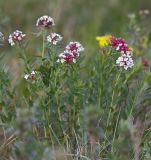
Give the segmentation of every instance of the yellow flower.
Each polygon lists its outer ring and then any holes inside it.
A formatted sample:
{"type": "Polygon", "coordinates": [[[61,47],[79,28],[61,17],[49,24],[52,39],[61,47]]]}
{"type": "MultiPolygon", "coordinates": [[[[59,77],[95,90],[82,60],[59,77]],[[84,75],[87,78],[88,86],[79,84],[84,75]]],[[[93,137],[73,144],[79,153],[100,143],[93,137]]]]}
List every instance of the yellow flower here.
{"type": "Polygon", "coordinates": [[[98,36],[97,35],[96,40],[99,41],[99,45],[101,48],[107,46],[108,46],[109,43],[111,38],[113,37],[110,35],[106,35],[104,36],[98,36]]]}

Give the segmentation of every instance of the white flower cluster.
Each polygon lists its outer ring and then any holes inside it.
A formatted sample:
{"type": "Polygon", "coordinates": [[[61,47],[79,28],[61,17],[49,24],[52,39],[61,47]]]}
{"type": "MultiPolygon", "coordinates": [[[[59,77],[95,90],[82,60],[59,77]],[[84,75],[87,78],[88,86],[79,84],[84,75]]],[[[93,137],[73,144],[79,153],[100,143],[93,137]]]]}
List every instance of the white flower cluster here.
{"type": "Polygon", "coordinates": [[[21,41],[26,35],[27,34],[23,34],[22,31],[17,30],[15,31],[11,34],[10,33],[8,41],[11,45],[12,46],[16,44],[14,43],[21,41]]]}
{"type": "Polygon", "coordinates": [[[57,43],[61,41],[63,38],[63,37],[56,33],[51,33],[51,34],[47,36],[47,41],[53,44],[53,45],[57,45],[57,43]]]}
{"type": "Polygon", "coordinates": [[[38,19],[36,25],[36,26],[45,27],[49,27],[47,28],[54,26],[55,24],[53,18],[49,17],[51,16],[45,15],[39,18],[38,19]]]}
{"type": "Polygon", "coordinates": [[[70,64],[75,63],[76,63],[76,58],[80,55],[77,53],[72,53],[65,51],[63,53],[59,54],[58,58],[59,57],[60,58],[56,61],[59,62],[63,63],[66,62],[70,64]]]}
{"type": "Polygon", "coordinates": [[[132,57],[131,59],[131,54],[122,54],[122,56],[121,56],[116,60],[116,64],[119,66],[123,66],[126,71],[128,68],[132,68],[134,65],[132,57]]]}
{"type": "Polygon", "coordinates": [[[78,53],[84,51],[84,49],[82,45],[78,42],[71,42],[66,46],[66,50],[72,53],[73,52],[77,52],[78,53]]]}
{"type": "Polygon", "coordinates": [[[76,59],[79,57],[80,53],[80,52],[84,51],[84,49],[82,45],[78,42],[71,42],[65,47],[65,51],[57,56],[60,58],[56,61],[58,62],[71,64],[76,63],[76,59]]]}
{"type": "Polygon", "coordinates": [[[126,71],[128,68],[132,68],[134,64],[133,65],[132,54],[133,56],[132,50],[127,44],[125,40],[121,38],[112,37],[110,40],[110,44],[111,46],[116,48],[116,52],[117,51],[122,55],[116,60],[116,64],[119,66],[123,66],[126,71]]]}
{"type": "Polygon", "coordinates": [[[36,80],[36,71],[32,71],[30,74],[26,74],[24,75],[24,79],[29,80],[27,79],[36,80]]]}

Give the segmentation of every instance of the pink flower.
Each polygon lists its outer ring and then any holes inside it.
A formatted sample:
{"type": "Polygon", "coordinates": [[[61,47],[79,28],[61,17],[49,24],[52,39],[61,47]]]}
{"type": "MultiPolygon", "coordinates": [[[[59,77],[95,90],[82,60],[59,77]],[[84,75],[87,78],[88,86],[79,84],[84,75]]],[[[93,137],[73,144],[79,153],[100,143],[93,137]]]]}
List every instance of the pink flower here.
{"type": "Polygon", "coordinates": [[[124,39],[120,38],[112,37],[110,40],[110,45],[117,48],[116,49],[116,50],[122,52],[120,53],[125,54],[130,51],[131,51],[131,50],[126,43],[124,39]]]}
{"type": "Polygon", "coordinates": [[[11,45],[11,46],[15,45],[16,42],[19,42],[23,40],[23,39],[26,35],[27,34],[23,34],[21,31],[17,30],[15,31],[11,34],[9,35],[9,39],[8,40],[11,45]]]}
{"type": "Polygon", "coordinates": [[[72,53],[70,52],[65,51],[58,56],[60,58],[56,61],[58,62],[71,64],[76,63],[76,59],[79,55],[79,53],[73,52],[72,53]]]}
{"type": "Polygon", "coordinates": [[[112,37],[110,40],[110,42],[111,46],[116,47],[120,45],[121,45],[121,46],[125,44],[125,40],[121,38],[112,37]]]}
{"type": "Polygon", "coordinates": [[[64,52],[62,53],[58,56],[60,58],[56,61],[58,62],[71,64],[76,63],[76,59],[79,57],[80,53],[80,52],[84,51],[84,49],[82,45],[78,42],[70,42],[66,47],[64,52]]]}
{"type": "Polygon", "coordinates": [[[121,52],[123,54],[128,52],[129,50],[130,52],[129,46],[128,48],[127,44],[122,44],[124,45],[119,45],[116,49],[116,50],[121,52]]]}
{"type": "Polygon", "coordinates": [[[36,26],[45,27],[49,28],[55,25],[53,18],[52,18],[47,15],[45,15],[39,18],[38,19],[36,25],[36,26]]]}
{"type": "Polygon", "coordinates": [[[70,52],[79,52],[77,53],[84,51],[84,49],[82,45],[78,42],[71,42],[66,46],[66,50],[70,52]]]}
{"type": "Polygon", "coordinates": [[[55,33],[51,33],[51,34],[47,36],[47,41],[55,45],[57,45],[57,43],[61,41],[63,39],[60,35],[55,33]]]}

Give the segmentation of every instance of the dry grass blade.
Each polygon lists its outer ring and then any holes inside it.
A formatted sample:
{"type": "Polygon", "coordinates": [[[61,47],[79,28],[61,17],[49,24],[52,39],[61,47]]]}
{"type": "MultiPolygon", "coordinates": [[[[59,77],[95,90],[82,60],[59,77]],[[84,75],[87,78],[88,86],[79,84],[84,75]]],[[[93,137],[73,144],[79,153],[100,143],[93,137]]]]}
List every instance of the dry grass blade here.
{"type": "Polygon", "coordinates": [[[7,139],[7,135],[6,137],[5,133],[4,131],[4,135],[3,138],[4,136],[4,141],[2,145],[0,147],[0,157],[1,155],[0,160],[13,160],[10,156],[11,145],[12,146],[13,145],[17,138],[15,134],[13,134],[9,137],[7,139]]]}

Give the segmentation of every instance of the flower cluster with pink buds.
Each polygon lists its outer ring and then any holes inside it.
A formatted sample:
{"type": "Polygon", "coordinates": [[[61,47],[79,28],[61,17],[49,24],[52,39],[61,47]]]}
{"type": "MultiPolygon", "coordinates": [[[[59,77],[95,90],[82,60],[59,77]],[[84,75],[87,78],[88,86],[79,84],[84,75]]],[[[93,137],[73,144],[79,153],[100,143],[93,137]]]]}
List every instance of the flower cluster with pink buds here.
{"type": "Polygon", "coordinates": [[[116,64],[119,66],[123,66],[126,71],[128,68],[132,68],[134,64],[133,63],[133,59],[131,58],[132,57],[126,54],[122,54],[122,56],[121,56],[116,60],[116,64]]]}
{"type": "Polygon", "coordinates": [[[51,33],[51,34],[47,36],[47,41],[53,44],[53,45],[57,45],[59,41],[60,42],[63,38],[63,37],[56,33],[51,33]]]}
{"type": "Polygon", "coordinates": [[[36,74],[37,72],[36,71],[32,71],[30,74],[26,74],[24,75],[24,79],[29,80],[27,79],[36,80],[36,74]]]}
{"type": "Polygon", "coordinates": [[[57,56],[60,58],[56,61],[58,62],[71,64],[76,63],[76,59],[79,57],[80,53],[80,52],[84,51],[84,49],[82,45],[78,42],[71,42],[65,47],[65,51],[57,56]]]}
{"type": "Polygon", "coordinates": [[[126,54],[131,52],[131,50],[126,43],[124,39],[120,38],[112,37],[110,40],[110,45],[117,48],[115,49],[123,54],[126,54]]]}
{"type": "Polygon", "coordinates": [[[123,66],[126,71],[128,68],[132,68],[134,64],[133,61],[132,57],[133,53],[132,54],[132,49],[130,48],[129,47],[126,43],[124,39],[121,38],[111,37],[110,41],[110,45],[113,47],[115,47],[117,51],[121,53],[121,56],[116,60],[116,64],[119,66],[123,66]]]}
{"type": "Polygon", "coordinates": [[[110,35],[106,35],[104,36],[100,36],[96,37],[96,40],[99,41],[99,44],[101,48],[106,46],[110,46],[116,49],[116,51],[120,52],[121,56],[116,60],[116,64],[119,66],[123,66],[126,71],[128,68],[132,68],[134,64],[133,63],[132,54],[133,56],[132,49],[127,45],[125,40],[121,38],[117,38],[110,35]]]}
{"type": "Polygon", "coordinates": [[[55,25],[53,18],[49,17],[51,16],[45,15],[39,18],[38,19],[36,25],[36,26],[40,27],[44,27],[49,28],[55,25]]]}
{"type": "Polygon", "coordinates": [[[72,53],[76,52],[77,53],[84,51],[84,49],[82,45],[78,42],[71,42],[66,46],[66,50],[72,53]]]}
{"type": "Polygon", "coordinates": [[[14,47],[15,43],[22,41],[23,39],[26,35],[27,34],[23,34],[22,31],[17,30],[15,31],[11,34],[10,33],[8,41],[12,47],[13,45],[14,47]]]}

